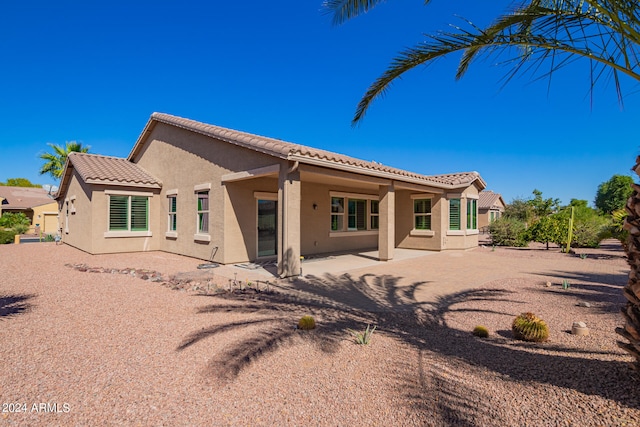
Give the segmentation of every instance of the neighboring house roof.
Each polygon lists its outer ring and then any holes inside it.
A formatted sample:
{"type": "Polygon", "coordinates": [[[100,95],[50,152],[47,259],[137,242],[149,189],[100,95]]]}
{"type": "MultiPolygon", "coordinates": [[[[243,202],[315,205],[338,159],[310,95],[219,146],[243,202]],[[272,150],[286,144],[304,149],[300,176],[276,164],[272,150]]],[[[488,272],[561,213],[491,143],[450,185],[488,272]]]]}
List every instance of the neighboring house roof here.
{"type": "Polygon", "coordinates": [[[162,113],[153,113],[151,117],[137,141],[128,157],[128,161],[133,161],[142,148],[147,136],[152,130],[156,123],[162,123],[194,132],[242,147],[270,155],[278,158],[363,174],[388,178],[409,182],[422,184],[444,189],[454,189],[468,186],[477,181],[482,189],[487,186],[477,172],[469,172],[439,175],[423,175],[391,167],[375,162],[370,162],[328,151],[313,148],[280,140],[228,129],[162,113]]]}
{"type": "Polygon", "coordinates": [[[154,188],[159,189],[162,185],[161,181],[154,177],[141,167],[123,158],[121,158],[84,153],[72,152],[68,156],[57,197],[65,192],[66,188],[69,184],[71,172],[71,168],[75,169],[84,182],[92,184],[113,185],[132,187],[154,188]]]}
{"type": "Polygon", "coordinates": [[[54,201],[47,191],[42,188],[28,187],[22,187],[0,186],[0,198],[3,210],[25,210],[51,203],[54,201]]]}
{"type": "Polygon", "coordinates": [[[504,208],[506,205],[503,200],[501,194],[488,190],[479,192],[479,197],[478,208],[481,209],[504,208]]]}

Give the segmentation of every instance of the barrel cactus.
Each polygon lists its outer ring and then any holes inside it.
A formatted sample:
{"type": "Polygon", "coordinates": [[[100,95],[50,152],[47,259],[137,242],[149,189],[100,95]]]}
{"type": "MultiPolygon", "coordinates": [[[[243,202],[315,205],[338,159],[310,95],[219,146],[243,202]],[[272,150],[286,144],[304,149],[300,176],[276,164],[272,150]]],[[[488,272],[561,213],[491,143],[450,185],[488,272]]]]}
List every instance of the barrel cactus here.
{"type": "Polygon", "coordinates": [[[521,314],[515,318],[512,325],[513,337],[519,340],[538,342],[547,341],[549,334],[548,325],[541,319],[531,312],[521,314]]]}
{"type": "Polygon", "coordinates": [[[489,331],[486,326],[479,325],[475,327],[473,331],[473,335],[482,338],[487,338],[489,335],[489,331]]]}
{"type": "Polygon", "coordinates": [[[315,329],[316,325],[315,321],[313,317],[309,315],[306,315],[301,318],[298,323],[298,329],[305,330],[310,330],[315,329]]]}

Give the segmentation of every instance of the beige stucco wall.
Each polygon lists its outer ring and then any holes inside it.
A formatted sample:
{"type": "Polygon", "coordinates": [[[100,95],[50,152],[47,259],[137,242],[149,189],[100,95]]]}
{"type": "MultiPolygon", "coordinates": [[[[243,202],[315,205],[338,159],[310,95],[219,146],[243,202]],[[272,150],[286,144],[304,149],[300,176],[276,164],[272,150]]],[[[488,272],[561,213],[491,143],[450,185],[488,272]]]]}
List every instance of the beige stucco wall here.
{"type": "Polygon", "coordinates": [[[92,192],[92,226],[93,238],[92,253],[108,253],[148,251],[159,250],[162,237],[160,222],[160,190],[135,187],[123,187],[95,185],[92,192]],[[141,236],[131,232],[129,237],[108,237],[104,234],[108,232],[109,192],[116,191],[120,194],[141,195],[149,195],[148,218],[148,223],[151,236],[141,236]]]}
{"type": "Polygon", "coordinates": [[[467,249],[477,247],[479,230],[477,229],[471,230],[467,229],[467,199],[472,198],[477,199],[479,191],[475,184],[459,192],[450,192],[445,194],[447,200],[442,204],[443,226],[446,230],[443,234],[441,250],[453,249],[467,249]],[[461,230],[448,230],[449,214],[449,203],[446,201],[451,198],[461,198],[461,210],[460,214],[461,218],[461,230]]]}
{"type": "Polygon", "coordinates": [[[153,190],[145,188],[93,185],[84,183],[74,170],[66,193],[59,198],[59,215],[63,242],[92,254],[147,251],[159,249],[160,220],[158,214],[160,210],[159,190],[153,190]],[[109,191],[136,194],[149,194],[149,229],[152,236],[112,237],[105,237],[105,233],[108,232],[108,215],[109,191]]]}
{"type": "Polygon", "coordinates": [[[372,231],[364,235],[360,232],[353,232],[331,233],[331,192],[360,194],[372,196],[377,198],[378,193],[370,190],[362,190],[355,186],[331,185],[303,181],[301,189],[301,255],[309,255],[332,252],[377,248],[378,242],[378,231],[372,231]]]}
{"type": "Polygon", "coordinates": [[[442,226],[442,213],[444,201],[442,195],[403,190],[396,193],[396,246],[400,248],[428,250],[440,250],[443,233],[446,231],[446,224],[442,226]],[[414,231],[414,203],[413,194],[417,197],[422,196],[426,198],[431,198],[432,207],[431,220],[433,235],[427,235],[431,233],[422,233],[414,231]]]}
{"type": "Polygon", "coordinates": [[[270,156],[160,123],[156,123],[143,148],[134,160],[147,171],[162,181],[163,187],[159,195],[161,213],[160,220],[161,237],[158,247],[162,250],[208,260],[214,254],[214,261],[225,263],[243,262],[255,258],[255,233],[256,207],[253,191],[277,191],[277,180],[261,178],[222,184],[221,180],[224,175],[278,164],[287,167],[287,162],[276,159],[270,156]],[[197,223],[197,197],[193,186],[210,184],[209,200],[210,206],[209,241],[195,239],[197,223]],[[167,191],[177,191],[177,237],[165,237],[168,227],[168,212],[167,191]]]}
{"type": "Polygon", "coordinates": [[[265,177],[228,183],[224,185],[226,189],[225,200],[225,262],[243,262],[257,259],[257,196],[268,199],[277,198],[278,190],[278,179],[269,177],[265,177]],[[266,193],[261,196],[255,193],[266,193]]]}
{"type": "Polygon", "coordinates": [[[59,225],[62,229],[61,234],[63,242],[82,250],[94,254],[93,247],[94,226],[92,222],[93,216],[93,208],[91,202],[92,194],[91,185],[85,183],[80,179],[78,174],[74,171],[71,177],[66,193],[61,195],[58,200],[59,206],[59,225]],[[67,214],[67,205],[69,213],[67,214]]]}

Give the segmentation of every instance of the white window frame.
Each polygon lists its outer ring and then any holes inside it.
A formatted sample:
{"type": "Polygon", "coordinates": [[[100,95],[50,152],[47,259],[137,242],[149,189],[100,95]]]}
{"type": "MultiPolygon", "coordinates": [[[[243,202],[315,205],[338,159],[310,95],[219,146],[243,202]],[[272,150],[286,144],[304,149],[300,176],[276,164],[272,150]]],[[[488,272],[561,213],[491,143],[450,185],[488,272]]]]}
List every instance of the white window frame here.
{"type": "Polygon", "coordinates": [[[152,192],[141,192],[114,190],[107,190],[103,193],[107,196],[106,210],[107,210],[106,214],[107,222],[106,220],[107,230],[103,236],[106,238],[140,237],[152,237],[151,224],[151,209],[153,194],[152,192]],[[128,222],[128,230],[122,230],[112,231],[108,230],[110,219],[110,196],[129,196],[129,207],[130,205],[132,196],[143,197],[147,197],[147,230],[141,231],[131,231],[130,228],[131,227],[130,222],[131,220],[129,212],[127,220],[128,222]]]}
{"type": "Polygon", "coordinates": [[[379,221],[380,204],[379,200],[369,199],[369,229],[372,230],[379,230],[380,226],[379,221]],[[377,222],[377,227],[373,227],[373,219],[376,218],[377,222]],[[374,212],[373,206],[375,201],[376,205],[377,203],[377,212],[374,212]]]}
{"type": "Polygon", "coordinates": [[[342,230],[331,230],[331,220],[330,222],[329,237],[335,237],[357,236],[370,235],[376,235],[379,233],[379,229],[372,229],[371,224],[370,205],[369,201],[374,200],[379,202],[379,196],[369,194],[353,193],[330,191],[329,196],[330,197],[329,210],[330,217],[334,215],[342,215],[343,217],[342,226],[343,224],[342,230]],[[365,205],[368,209],[365,215],[365,221],[366,229],[362,230],[350,229],[348,227],[348,212],[349,200],[364,200],[366,201],[365,205]],[[340,213],[331,212],[331,198],[342,198],[344,202],[344,212],[340,213]]]}
{"type": "Polygon", "coordinates": [[[196,241],[207,242],[211,241],[210,225],[211,215],[211,182],[194,186],[194,190],[196,202],[196,213],[195,222],[196,220],[194,239],[196,241]],[[204,193],[207,193],[207,210],[198,211],[199,195],[204,193]],[[207,219],[206,230],[200,230],[200,215],[206,213],[207,219]]]}
{"type": "Polygon", "coordinates": [[[174,239],[178,237],[177,226],[177,205],[178,189],[167,191],[166,195],[168,204],[167,211],[167,230],[165,233],[165,237],[174,239]],[[175,199],[175,204],[176,210],[172,212],[172,203],[171,199],[175,199]],[[175,228],[171,227],[175,223],[175,228]]]}
{"type": "Polygon", "coordinates": [[[478,222],[479,218],[479,212],[478,208],[479,200],[479,196],[474,194],[467,194],[465,195],[467,211],[465,214],[465,222],[469,215],[469,210],[468,212],[470,202],[475,201],[475,203],[471,203],[472,205],[475,204],[475,211],[473,215],[475,216],[475,228],[469,228],[468,222],[465,227],[465,235],[474,235],[479,234],[478,222]]]}
{"type": "Polygon", "coordinates": [[[435,235],[435,231],[433,229],[433,222],[430,223],[431,228],[427,230],[425,229],[416,229],[415,226],[416,220],[416,216],[420,215],[421,216],[428,215],[432,220],[433,202],[433,194],[412,194],[411,196],[412,204],[411,208],[413,213],[412,218],[412,228],[410,232],[410,236],[420,236],[431,237],[435,235]],[[430,201],[430,212],[427,214],[416,214],[415,209],[415,200],[423,200],[428,198],[430,201]]]}

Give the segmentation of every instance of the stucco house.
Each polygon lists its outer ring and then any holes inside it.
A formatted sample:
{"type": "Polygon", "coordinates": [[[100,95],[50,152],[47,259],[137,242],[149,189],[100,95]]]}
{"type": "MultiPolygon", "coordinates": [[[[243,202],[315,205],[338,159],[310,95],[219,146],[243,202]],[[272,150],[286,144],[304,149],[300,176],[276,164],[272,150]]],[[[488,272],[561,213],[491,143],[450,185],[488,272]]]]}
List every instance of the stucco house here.
{"type": "Polygon", "coordinates": [[[481,230],[492,222],[501,217],[504,213],[506,204],[500,194],[487,190],[479,192],[478,217],[478,225],[481,230]]]}
{"type": "Polygon", "coordinates": [[[227,264],[275,259],[281,276],[294,276],[300,273],[300,256],[377,248],[381,260],[393,259],[395,247],[434,250],[473,248],[478,245],[478,198],[486,185],[477,172],[427,176],[314,148],[241,132],[161,113],[153,113],[127,159],[72,152],[68,157],[57,197],[64,242],[92,254],[160,250],[227,264]]]}
{"type": "Polygon", "coordinates": [[[58,204],[48,192],[44,188],[30,187],[22,187],[0,186],[0,216],[4,212],[23,213],[30,219],[31,223],[29,230],[30,234],[38,231],[48,234],[55,234],[58,229],[58,204]]]}

